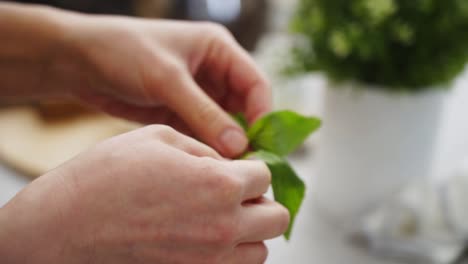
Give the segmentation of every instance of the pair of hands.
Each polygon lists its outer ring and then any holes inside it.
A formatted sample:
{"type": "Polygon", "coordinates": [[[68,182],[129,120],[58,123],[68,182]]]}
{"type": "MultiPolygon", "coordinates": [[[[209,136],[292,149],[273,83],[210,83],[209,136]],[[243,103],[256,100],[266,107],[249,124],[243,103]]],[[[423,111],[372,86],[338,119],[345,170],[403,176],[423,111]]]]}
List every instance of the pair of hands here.
{"type": "Polygon", "coordinates": [[[247,146],[247,140],[242,130],[226,112],[243,112],[251,122],[270,109],[270,92],[266,82],[248,55],[222,27],[208,23],[192,23],[142,20],[118,17],[85,16],[47,9],[33,12],[43,12],[56,30],[42,65],[48,65],[42,71],[35,88],[53,97],[70,97],[114,115],[146,123],[166,124],[189,135],[193,135],[214,148],[208,146],[165,126],[151,126],[107,140],[33,182],[0,210],[0,254],[10,263],[264,263],[267,253],[263,241],[280,235],[287,229],[289,218],[288,211],[279,204],[262,197],[269,187],[271,177],[266,165],[258,161],[227,161],[221,156],[234,157],[242,153],[247,146]]]}

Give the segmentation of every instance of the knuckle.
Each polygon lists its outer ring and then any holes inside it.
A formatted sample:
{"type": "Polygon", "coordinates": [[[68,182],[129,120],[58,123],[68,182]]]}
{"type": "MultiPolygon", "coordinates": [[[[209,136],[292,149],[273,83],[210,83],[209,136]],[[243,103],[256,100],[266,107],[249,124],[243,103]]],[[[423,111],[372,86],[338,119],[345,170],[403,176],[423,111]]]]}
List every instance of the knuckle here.
{"type": "Polygon", "coordinates": [[[202,159],[207,159],[213,161],[218,161],[222,159],[219,153],[215,150],[209,146],[205,145],[202,143],[204,145],[195,146],[191,147],[194,149],[194,154],[195,152],[199,152],[199,154],[197,156],[202,159]]]}
{"type": "Polygon", "coordinates": [[[221,257],[217,254],[213,254],[215,255],[210,255],[212,256],[207,257],[200,262],[198,263],[209,264],[218,264],[222,263],[221,261],[221,257]]]}
{"type": "Polygon", "coordinates": [[[198,174],[200,175],[199,182],[201,189],[205,190],[209,192],[210,202],[221,207],[227,208],[239,203],[242,199],[244,185],[240,178],[237,177],[231,172],[229,167],[221,161],[208,157],[201,157],[199,163],[198,174]]]}
{"type": "Polygon", "coordinates": [[[224,171],[221,176],[222,176],[222,184],[226,189],[231,190],[236,192],[240,192],[241,191],[243,187],[243,183],[240,177],[236,177],[225,171],[224,171]]]}
{"type": "Polygon", "coordinates": [[[171,76],[171,80],[175,82],[180,82],[185,76],[186,72],[186,68],[184,68],[184,64],[176,58],[169,54],[149,54],[149,61],[157,62],[159,67],[155,71],[153,68],[147,67],[143,68],[142,81],[145,89],[149,91],[153,92],[155,85],[159,85],[167,81],[167,76],[171,76]]]}
{"type": "Polygon", "coordinates": [[[202,26],[205,30],[207,32],[213,36],[218,37],[226,38],[227,37],[232,37],[232,35],[228,29],[224,26],[218,23],[212,22],[201,22],[202,26]]]}
{"type": "MultiPolygon", "coordinates": [[[[197,171],[199,171],[200,175],[205,176],[200,178],[208,180],[207,183],[211,183],[210,179],[214,178],[214,174],[216,176],[221,173],[221,169],[218,164],[215,160],[209,157],[200,157],[199,156],[197,165],[198,165],[197,171]]],[[[205,183],[205,180],[201,182],[205,183]]]]}
{"type": "Polygon", "coordinates": [[[171,76],[175,76],[179,77],[184,74],[184,68],[182,64],[177,60],[175,59],[167,58],[163,60],[162,61],[162,68],[163,68],[165,73],[171,74],[171,76]]]}
{"type": "Polygon", "coordinates": [[[233,223],[235,222],[231,220],[221,220],[220,222],[213,227],[212,236],[211,240],[215,247],[222,249],[227,248],[231,248],[236,242],[238,231],[237,225],[233,223]]]}
{"type": "Polygon", "coordinates": [[[221,179],[220,180],[219,190],[221,199],[222,199],[227,202],[236,202],[241,200],[243,185],[240,179],[239,178],[228,175],[223,175],[221,179]]]}
{"type": "Polygon", "coordinates": [[[150,125],[146,127],[146,128],[149,134],[154,136],[157,138],[166,142],[172,142],[175,140],[177,133],[175,129],[169,126],[165,125],[150,125]]]}
{"type": "Polygon", "coordinates": [[[268,257],[268,253],[269,254],[267,246],[263,243],[262,242],[258,249],[258,261],[255,263],[261,264],[265,263],[268,257]]]}
{"type": "Polygon", "coordinates": [[[206,155],[204,156],[213,157],[219,157],[219,153],[215,150],[208,146],[205,147],[206,155]]]}
{"type": "Polygon", "coordinates": [[[221,264],[225,263],[223,259],[224,257],[223,253],[219,251],[217,252],[212,254],[203,260],[201,263],[206,264],[221,264]]]}

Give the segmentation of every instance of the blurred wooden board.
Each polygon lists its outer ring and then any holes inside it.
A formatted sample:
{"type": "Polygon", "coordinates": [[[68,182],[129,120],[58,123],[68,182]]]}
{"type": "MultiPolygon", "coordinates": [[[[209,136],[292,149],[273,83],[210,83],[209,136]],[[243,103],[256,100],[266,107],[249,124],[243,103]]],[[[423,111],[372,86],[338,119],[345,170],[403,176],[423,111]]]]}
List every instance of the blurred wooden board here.
{"type": "Polygon", "coordinates": [[[162,18],[167,17],[170,13],[173,3],[171,3],[171,0],[134,0],[133,3],[133,7],[135,15],[142,17],[153,18],[162,18]]]}
{"type": "Polygon", "coordinates": [[[27,106],[5,108],[0,110],[0,159],[5,162],[10,166],[31,177],[37,177],[54,168],[92,146],[98,142],[115,135],[123,133],[137,127],[137,125],[101,114],[93,114],[81,115],[68,119],[51,122],[44,120],[36,108],[27,106]]]}

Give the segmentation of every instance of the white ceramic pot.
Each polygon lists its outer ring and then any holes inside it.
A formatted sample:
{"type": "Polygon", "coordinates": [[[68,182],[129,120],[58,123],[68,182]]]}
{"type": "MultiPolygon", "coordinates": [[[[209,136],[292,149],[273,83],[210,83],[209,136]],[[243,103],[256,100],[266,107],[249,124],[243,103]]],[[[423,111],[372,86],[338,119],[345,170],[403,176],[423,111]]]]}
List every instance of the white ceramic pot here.
{"type": "Polygon", "coordinates": [[[411,180],[417,177],[426,177],[430,175],[444,107],[448,92],[434,89],[426,92],[401,94],[387,92],[369,87],[360,87],[356,89],[356,84],[346,83],[333,88],[333,84],[329,84],[325,93],[323,124],[321,131],[320,146],[317,157],[318,173],[313,186],[316,203],[323,212],[340,223],[348,225],[359,220],[368,211],[384,201],[411,180]]]}

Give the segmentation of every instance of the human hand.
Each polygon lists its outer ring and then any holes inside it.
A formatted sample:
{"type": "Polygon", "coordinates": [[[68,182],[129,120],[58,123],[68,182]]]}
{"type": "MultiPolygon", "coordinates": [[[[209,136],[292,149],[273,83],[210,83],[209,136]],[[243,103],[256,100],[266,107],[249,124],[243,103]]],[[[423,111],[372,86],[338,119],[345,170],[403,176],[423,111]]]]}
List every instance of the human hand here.
{"type": "Polygon", "coordinates": [[[247,148],[247,140],[242,130],[225,112],[244,113],[251,122],[261,115],[271,110],[270,91],[266,81],[249,56],[222,26],[204,22],[178,22],[163,20],[152,20],[110,16],[83,15],[40,6],[0,3],[0,39],[5,40],[0,43],[0,97],[11,101],[35,99],[73,97],[111,114],[145,123],[157,123],[166,124],[186,133],[193,134],[225,156],[232,157],[240,155],[247,148]]]}
{"type": "Polygon", "coordinates": [[[249,121],[253,121],[263,114],[271,110],[271,95],[267,82],[249,56],[223,27],[211,23],[179,22],[159,20],[150,20],[105,16],[88,16],[78,15],[68,21],[66,40],[67,54],[58,65],[60,76],[65,76],[63,85],[68,86],[74,96],[89,104],[113,115],[145,123],[157,123],[169,125],[184,133],[193,134],[225,156],[232,157],[242,154],[248,143],[243,131],[230,117],[225,111],[232,113],[244,112],[249,121]]]}
{"type": "Polygon", "coordinates": [[[288,211],[279,204],[262,197],[270,183],[270,174],[265,164],[258,161],[230,161],[222,159],[214,150],[165,126],[150,126],[108,140],[36,180],[0,210],[0,254],[6,263],[104,263],[121,264],[140,263],[145,264],[164,263],[221,263],[225,264],[236,263],[249,264],[264,263],[267,251],[262,241],[281,235],[288,226],[288,211]]]}

